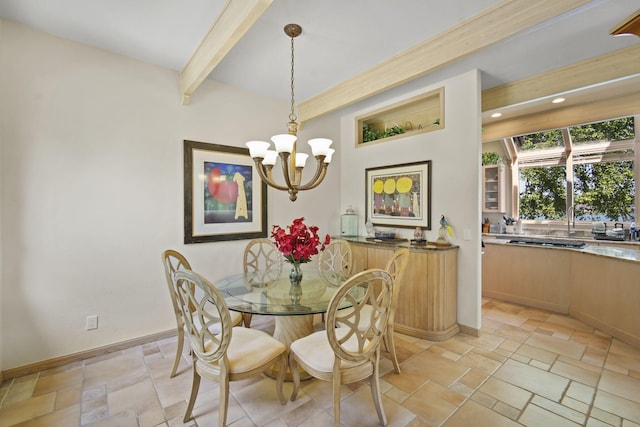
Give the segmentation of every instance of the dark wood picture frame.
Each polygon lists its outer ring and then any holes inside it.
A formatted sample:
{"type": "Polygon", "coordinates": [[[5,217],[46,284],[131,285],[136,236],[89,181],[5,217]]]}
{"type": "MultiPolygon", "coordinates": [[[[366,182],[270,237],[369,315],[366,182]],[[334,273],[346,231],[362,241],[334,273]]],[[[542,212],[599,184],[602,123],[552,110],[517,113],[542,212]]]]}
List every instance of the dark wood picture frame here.
{"type": "Polygon", "coordinates": [[[369,168],[365,169],[365,207],[366,217],[373,225],[393,227],[402,227],[411,228],[420,227],[427,230],[431,230],[431,160],[418,162],[369,168]]]}
{"type": "Polygon", "coordinates": [[[267,236],[267,188],[260,178],[247,148],[229,146],[184,140],[184,244],[260,238],[267,236]]]}

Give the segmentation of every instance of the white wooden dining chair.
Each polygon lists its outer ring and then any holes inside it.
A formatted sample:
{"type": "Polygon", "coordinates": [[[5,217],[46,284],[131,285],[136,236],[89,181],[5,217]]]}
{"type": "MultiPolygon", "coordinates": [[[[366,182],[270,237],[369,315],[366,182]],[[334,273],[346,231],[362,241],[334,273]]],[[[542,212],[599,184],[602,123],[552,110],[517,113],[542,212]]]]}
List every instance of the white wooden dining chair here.
{"type": "MultiPolygon", "coordinates": [[[[286,346],[263,331],[242,327],[232,327],[230,312],[222,294],[206,279],[194,272],[186,270],[178,270],[174,275],[179,304],[183,311],[192,353],[193,363],[192,367],[193,377],[192,389],[183,422],[188,422],[192,417],[192,413],[198,393],[201,377],[219,383],[219,403],[218,426],[226,426],[229,395],[229,382],[241,380],[258,375],[274,364],[278,364],[278,376],[276,382],[276,395],[281,404],[287,404],[283,392],[283,384],[286,372],[286,346]],[[220,332],[211,329],[211,325],[220,325],[220,332]]],[[[268,400],[268,395],[262,398],[268,400]]]]}
{"type": "Polygon", "coordinates": [[[401,372],[395,348],[394,334],[395,314],[397,309],[400,290],[403,282],[403,278],[406,267],[409,260],[410,252],[408,248],[399,248],[394,251],[394,253],[387,263],[385,269],[391,276],[393,280],[393,295],[392,299],[391,312],[388,323],[386,332],[384,336],[384,342],[386,350],[390,353],[395,372],[399,374],[401,372]]]}
{"type": "MultiPolygon", "coordinates": [[[[169,377],[175,377],[182,354],[184,343],[184,336],[185,322],[182,314],[182,310],[179,306],[177,296],[173,282],[173,274],[178,270],[191,270],[191,266],[184,255],[174,250],[165,250],[162,255],[162,259],[165,271],[166,282],[168,286],[177,326],[177,347],[175,360],[169,377]]],[[[232,312],[231,317],[231,321],[234,326],[239,325],[242,321],[242,317],[240,313],[236,312],[232,312]]]]}
{"type": "MultiPolygon", "coordinates": [[[[343,239],[332,239],[329,245],[326,246],[324,250],[320,252],[318,259],[318,270],[322,279],[334,286],[339,286],[344,280],[352,275],[353,265],[353,251],[349,242],[343,239]]],[[[321,313],[321,318],[324,323],[325,318],[325,313],[321,313]]]]}
{"type": "MultiPolygon", "coordinates": [[[[409,248],[397,248],[394,252],[386,264],[385,269],[391,276],[393,280],[393,294],[390,318],[389,319],[383,341],[386,349],[390,354],[390,357],[394,367],[395,372],[399,374],[401,371],[397,356],[395,345],[394,336],[395,313],[397,308],[400,290],[403,280],[403,276],[409,259],[410,253],[409,248]]],[[[370,306],[364,306],[362,309],[362,319],[359,326],[364,329],[368,328],[368,320],[371,316],[371,312],[374,308],[370,306]]]]}
{"type": "MultiPolygon", "coordinates": [[[[245,248],[243,259],[243,268],[245,273],[254,273],[249,282],[254,281],[256,285],[261,286],[270,278],[274,279],[280,276],[284,263],[284,258],[273,242],[266,238],[258,238],[250,241],[245,248]]],[[[250,327],[252,316],[250,313],[243,313],[244,326],[250,327]]]]}
{"type": "Polygon", "coordinates": [[[387,271],[380,269],[370,269],[353,276],[339,288],[330,301],[326,318],[326,330],[316,332],[293,342],[290,346],[289,365],[294,385],[294,389],[291,398],[293,402],[297,397],[300,383],[299,366],[312,376],[318,379],[333,382],[334,426],[340,426],[340,395],[341,385],[369,379],[373,400],[380,424],[386,425],[386,417],[382,404],[379,383],[380,346],[385,332],[391,309],[393,280],[387,271]],[[367,328],[361,328],[362,308],[368,305],[372,307],[367,320],[367,328]],[[349,306],[349,309],[340,309],[349,306]]]}
{"type": "Polygon", "coordinates": [[[347,240],[341,239],[332,239],[329,245],[326,246],[324,250],[320,252],[318,260],[318,269],[320,274],[323,279],[334,285],[338,285],[343,282],[347,278],[351,276],[353,267],[353,252],[350,244],[347,240]]]}

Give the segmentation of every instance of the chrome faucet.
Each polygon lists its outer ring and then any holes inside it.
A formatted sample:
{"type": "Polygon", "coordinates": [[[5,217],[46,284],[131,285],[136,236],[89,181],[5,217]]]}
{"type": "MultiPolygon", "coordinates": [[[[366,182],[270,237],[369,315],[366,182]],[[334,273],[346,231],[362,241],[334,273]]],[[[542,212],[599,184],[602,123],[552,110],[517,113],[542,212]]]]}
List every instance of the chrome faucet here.
{"type": "Polygon", "coordinates": [[[575,212],[573,204],[572,206],[567,207],[567,214],[566,212],[567,220],[567,236],[571,236],[571,222],[573,223],[573,227],[575,230],[575,212]]]}

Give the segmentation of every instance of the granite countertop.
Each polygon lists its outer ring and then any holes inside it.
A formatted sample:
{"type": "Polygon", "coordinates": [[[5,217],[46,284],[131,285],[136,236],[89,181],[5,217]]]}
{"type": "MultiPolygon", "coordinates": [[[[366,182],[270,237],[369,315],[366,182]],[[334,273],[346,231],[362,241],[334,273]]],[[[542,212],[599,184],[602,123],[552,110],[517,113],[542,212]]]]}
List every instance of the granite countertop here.
{"type": "Polygon", "coordinates": [[[544,240],[554,240],[583,242],[587,244],[581,248],[530,245],[512,244],[519,247],[525,246],[549,249],[570,250],[613,258],[640,262],[640,242],[618,241],[610,241],[617,246],[607,246],[605,240],[595,240],[591,238],[568,238],[559,236],[519,235],[495,234],[483,234],[482,238],[484,243],[495,244],[508,244],[511,239],[527,237],[544,240]],[[619,247],[620,244],[624,244],[625,247],[619,247]]]}
{"type": "Polygon", "coordinates": [[[340,238],[352,242],[366,244],[388,248],[395,248],[406,247],[412,250],[427,250],[431,251],[446,250],[458,249],[458,245],[443,246],[437,245],[436,242],[430,241],[424,241],[427,243],[416,244],[413,240],[399,238],[391,239],[378,239],[371,237],[360,236],[354,237],[349,237],[337,236],[333,238],[340,238]]]}
{"type": "Polygon", "coordinates": [[[640,241],[617,240],[595,239],[593,237],[581,235],[567,237],[567,236],[548,234],[550,235],[542,234],[528,234],[524,233],[518,234],[494,233],[482,233],[482,238],[486,241],[491,238],[501,240],[507,240],[519,238],[529,238],[551,240],[566,240],[586,243],[588,245],[593,244],[605,245],[609,243],[616,245],[628,246],[631,249],[640,250],[640,241]]]}

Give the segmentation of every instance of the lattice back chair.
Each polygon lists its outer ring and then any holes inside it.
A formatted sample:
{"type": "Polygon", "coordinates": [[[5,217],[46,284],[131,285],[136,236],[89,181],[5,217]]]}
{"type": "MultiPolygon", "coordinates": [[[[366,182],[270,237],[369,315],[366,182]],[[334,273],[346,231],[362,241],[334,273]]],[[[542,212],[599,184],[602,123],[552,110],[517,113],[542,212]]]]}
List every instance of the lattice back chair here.
{"type": "MultiPolygon", "coordinates": [[[[222,294],[207,280],[193,271],[179,270],[173,275],[179,304],[183,311],[193,362],[193,382],[190,396],[183,422],[188,422],[192,417],[192,413],[198,393],[201,377],[219,383],[219,405],[218,426],[226,426],[229,394],[229,382],[241,380],[258,375],[275,364],[279,364],[276,385],[276,395],[281,404],[287,403],[282,390],[286,371],[286,346],[261,330],[239,327],[232,327],[230,312],[222,294]],[[219,331],[213,331],[213,325],[219,325],[219,331]]],[[[263,396],[264,400],[269,400],[269,396],[263,396]]]]}
{"type": "MultiPolygon", "coordinates": [[[[168,286],[177,326],[177,347],[175,360],[172,369],[170,373],[170,377],[175,377],[181,358],[184,345],[184,333],[185,325],[182,310],[178,303],[178,298],[173,281],[173,274],[179,270],[191,270],[191,266],[186,257],[177,251],[173,250],[165,250],[162,255],[162,259],[164,267],[166,280],[168,286]]],[[[234,312],[232,315],[232,322],[234,326],[242,323],[242,316],[238,313],[234,312]]]]}
{"type": "Polygon", "coordinates": [[[185,325],[182,310],[178,303],[178,299],[173,282],[173,275],[178,269],[191,270],[191,265],[182,254],[174,250],[167,250],[162,253],[162,258],[165,271],[165,275],[175,315],[177,327],[177,348],[175,360],[169,377],[175,377],[182,354],[184,343],[184,329],[185,325]]]}
{"type": "MultiPolygon", "coordinates": [[[[395,314],[398,303],[400,288],[403,282],[402,278],[408,262],[410,254],[409,249],[405,248],[396,249],[386,264],[385,269],[391,276],[393,280],[393,295],[391,313],[383,340],[386,349],[390,354],[394,369],[397,373],[401,372],[396,352],[394,338],[394,334],[395,314]]],[[[369,327],[367,322],[370,317],[370,313],[374,307],[366,306],[362,308],[362,319],[360,323],[360,327],[365,329],[369,327]]]]}
{"type": "Polygon", "coordinates": [[[395,348],[394,335],[395,314],[397,308],[400,290],[403,281],[402,281],[407,264],[409,260],[410,252],[408,248],[398,248],[394,253],[387,263],[385,269],[392,276],[394,285],[391,312],[384,338],[384,343],[387,350],[390,354],[395,371],[399,374],[401,372],[395,348]]]}
{"type": "Polygon", "coordinates": [[[291,401],[297,398],[300,381],[298,365],[315,378],[333,382],[334,426],[340,426],[340,386],[369,378],[373,400],[380,424],[386,425],[386,417],[382,404],[379,383],[380,348],[391,311],[393,279],[387,271],[380,269],[370,269],[354,275],[339,288],[330,301],[326,318],[326,330],[316,332],[293,342],[290,346],[289,365],[294,385],[291,401]],[[360,323],[364,314],[362,310],[365,306],[373,307],[368,312],[367,327],[363,328],[360,323]]]}
{"type": "MultiPolygon", "coordinates": [[[[258,287],[265,283],[270,279],[275,279],[280,276],[284,263],[284,258],[273,242],[266,238],[258,238],[250,241],[245,248],[243,259],[243,267],[245,273],[255,273],[253,280],[258,287]]],[[[243,313],[244,326],[250,327],[252,316],[250,313],[243,313]]]]}
{"type": "MultiPolygon", "coordinates": [[[[353,268],[353,251],[349,241],[342,239],[332,239],[331,241],[319,255],[318,262],[318,268],[321,278],[334,286],[338,286],[351,276],[353,268]]],[[[323,312],[321,316],[323,322],[325,319],[325,315],[323,312]]]]}
{"type": "Polygon", "coordinates": [[[344,282],[345,278],[351,277],[353,266],[353,252],[350,244],[347,240],[339,239],[333,239],[319,255],[318,262],[318,267],[321,277],[334,285],[338,285],[344,282]]]}

